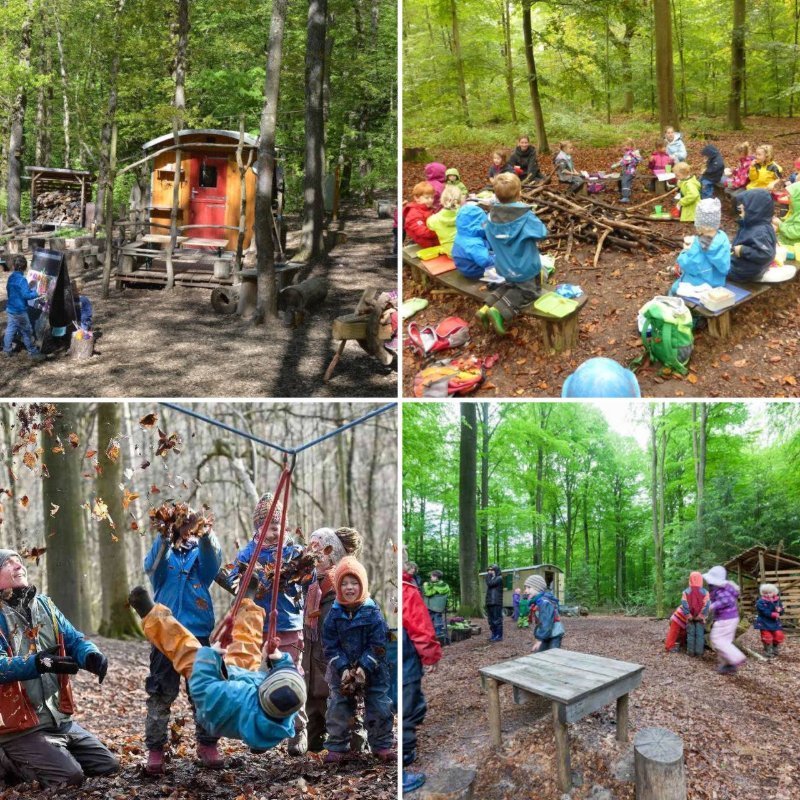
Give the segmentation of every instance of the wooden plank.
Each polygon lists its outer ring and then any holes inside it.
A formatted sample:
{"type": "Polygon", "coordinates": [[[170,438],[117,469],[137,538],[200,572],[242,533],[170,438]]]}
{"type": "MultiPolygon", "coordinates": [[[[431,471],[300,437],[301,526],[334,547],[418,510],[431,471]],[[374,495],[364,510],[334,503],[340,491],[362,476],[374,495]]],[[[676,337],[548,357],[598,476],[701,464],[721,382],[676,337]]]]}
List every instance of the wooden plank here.
{"type": "Polygon", "coordinates": [[[641,672],[636,674],[610,682],[606,685],[570,704],[560,706],[560,712],[562,720],[567,723],[575,722],[609,704],[624,694],[628,693],[641,685],[641,672]]]}
{"type": "Polygon", "coordinates": [[[568,650],[561,648],[556,648],[537,654],[539,658],[557,663],[562,663],[578,669],[584,668],[611,677],[625,675],[643,667],[639,664],[568,650]]]}
{"type": "Polygon", "coordinates": [[[197,237],[186,238],[183,244],[185,247],[204,247],[225,248],[229,240],[225,239],[217,239],[197,237]]]}
{"type": "Polygon", "coordinates": [[[569,792],[571,789],[571,776],[570,753],[569,735],[567,726],[560,716],[560,711],[563,707],[557,703],[553,703],[552,711],[555,739],[556,751],[555,755],[559,787],[562,792],[569,792]]]}
{"type": "Polygon", "coordinates": [[[492,742],[496,747],[500,747],[502,743],[501,736],[501,720],[500,709],[499,686],[498,682],[490,678],[487,679],[488,703],[488,710],[490,729],[492,738],[492,742]]]}
{"type": "MultiPolygon", "coordinates": [[[[145,234],[140,241],[149,243],[166,244],[170,243],[170,236],[163,234],[145,234]]],[[[186,241],[187,237],[177,236],[175,241],[179,244],[186,241]]]]}

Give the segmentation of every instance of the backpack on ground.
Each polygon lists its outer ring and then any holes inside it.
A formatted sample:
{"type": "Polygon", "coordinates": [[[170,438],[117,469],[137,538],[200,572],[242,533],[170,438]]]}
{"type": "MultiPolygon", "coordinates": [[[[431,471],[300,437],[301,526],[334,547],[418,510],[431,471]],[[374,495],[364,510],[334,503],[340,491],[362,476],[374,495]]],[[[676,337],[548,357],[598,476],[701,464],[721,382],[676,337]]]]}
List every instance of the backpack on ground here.
{"type": "Polygon", "coordinates": [[[483,382],[485,378],[485,373],[482,360],[467,357],[438,362],[422,370],[415,375],[413,385],[413,393],[415,397],[433,397],[444,398],[451,395],[462,396],[475,391],[483,382]]]}
{"type": "MultiPolygon", "coordinates": [[[[639,312],[639,325],[644,349],[651,362],[660,362],[664,367],[684,376],[689,372],[687,366],[693,349],[693,324],[691,312],[680,297],[657,296],[643,306],[639,312]]],[[[633,361],[631,366],[641,366],[644,355],[633,361]]]]}
{"type": "Polygon", "coordinates": [[[408,335],[410,346],[423,356],[445,350],[462,346],[469,342],[469,326],[466,321],[458,317],[449,317],[440,322],[436,327],[428,326],[421,328],[415,323],[410,323],[408,327],[408,335]]]}

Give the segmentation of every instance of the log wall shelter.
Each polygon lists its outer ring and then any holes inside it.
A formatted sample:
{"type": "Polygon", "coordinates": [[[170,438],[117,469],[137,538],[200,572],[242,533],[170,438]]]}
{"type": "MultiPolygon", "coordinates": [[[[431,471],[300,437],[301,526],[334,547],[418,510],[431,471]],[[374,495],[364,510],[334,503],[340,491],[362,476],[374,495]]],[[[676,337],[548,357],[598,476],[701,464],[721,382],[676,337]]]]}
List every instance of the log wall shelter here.
{"type": "Polygon", "coordinates": [[[755,604],[759,596],[759,584],[764,583],[772,583],[778,585],[785,610],[782,620],[785,628],[797,630],[800,625],[800,558],[783,552],[780,549],[757,545],[732,558],[724,565],[731,579],[737,582],[741,588],[740,605],[742,614],[751,617],[755,616],[755,604]]]}
{"type": "Polygon", "coordinates": [[[86,207],[92,196],[92,187],[97,178],[90,172],[60,168],[53,168],[38,166],[25,167],[31,182],[31,221],[79,227],[86,225],[86,207]]]}
{"type": "MultiPolygon", "coordinates": [[[[240,215],[241,181],[236,157],[239,135],[237,130],[191,129],[180,131],[181,164],[178,227],[196,226],[180,232],[195,241],[183,243],[183,247],[220,247],[225,250],[236,250],[240,215]]],[[[149,141],[142,146],[145,153],[154,152],[151,175],[151,205],[149,209],[152,234],[167,234],[170,222],[176,166],[176,153],[173,135],[169,133],[149,141]]],[[[251,166],[245,173],[245,227],[243,248],[248,248],[252,236],[255,208],[256,175],[251,166]]],[[[245,165],[251,152],[253,165],[256,157],[257,138],[245,133],[242,158],[245,165]]]]}

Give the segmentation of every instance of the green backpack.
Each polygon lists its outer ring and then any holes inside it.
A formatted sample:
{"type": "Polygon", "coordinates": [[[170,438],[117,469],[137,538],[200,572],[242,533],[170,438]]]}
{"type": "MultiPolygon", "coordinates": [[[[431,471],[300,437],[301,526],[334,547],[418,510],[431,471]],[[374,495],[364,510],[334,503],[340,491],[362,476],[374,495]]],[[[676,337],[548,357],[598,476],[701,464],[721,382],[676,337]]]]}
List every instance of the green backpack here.
{"type": "MultiPolygon", "coordinates": [[[[677,297],[658,296],[644,305],[639,311],[639,320],[642,341],[645,351],[651,362],[659,362],[665,367],[683,376],[688,373],[687,364],[690,359],[693,348],[693,325],[691,313],[681,298],[677,297]]],[[[633,361],[631,367],[641,365],[644,355],[633,361]]]]}

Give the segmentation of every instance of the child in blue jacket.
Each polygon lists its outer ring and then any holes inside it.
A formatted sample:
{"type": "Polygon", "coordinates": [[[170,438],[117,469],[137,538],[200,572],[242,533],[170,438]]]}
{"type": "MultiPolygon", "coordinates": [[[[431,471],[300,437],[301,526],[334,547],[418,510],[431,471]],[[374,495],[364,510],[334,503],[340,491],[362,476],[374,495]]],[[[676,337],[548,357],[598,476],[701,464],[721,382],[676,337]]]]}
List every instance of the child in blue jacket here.
{"type": "Polygon", "coordinates": [[[774,211],[774,202],[769,192],[764,189],[752,189],[744,192],[737,197],[739,216],[739,229],[733,243],[733,249],[729,279],[733,281],[758,281],[766,272],[775,257],[777,248],[777,239],[772,223],[774,211]]]}
{"type": "Polygon", "coordinates": [[[756,603],[757,616],[754,622],[754,628],[759,631],[766,657],[770,658],[777,657],[785,638],[780,617],[785,613],[777,585],[764,583],[760,586],[759,591],[760,597],[756,603]]]}
{"type": "Polygon", "coordinates": [[[677,262],[682,274],[670,294],[675,292],[678,283],[684,282],[696,285],[707,284],[712,287],[724,287],[731,263],[731,244],[727,235],[721,228],[721,203],[716,197],[700,200],[697,206],[695,217],[695,226],[697,233],[690,247],[678,256],[677,262]]]}
{"type": "MultiPolygon", "coordinates": [[[[170,608],[175,618],[203,645],[207,645],[214,626],[214,610],[209,588],[221,566],[221,548],[213,531],[207,530],[200,536],[176,537],[172,543],[168,537],[158,535],[144,561],[144,569],[151,581],[156,601],[170,608]]],[[[180,687],[180,676],[171,663],[154,645],[150,654],[150,671],[145,684],[147,695],[147,714],[145,728],[145,742],[148,752],[146,771],[151,774],[161,774],[164,769],[164,749],[167,741],[171,706],[177,698],[180,687]]],[[[218,751],[218,737],[211,734],[200,722],[194,708],[198,759],[207,767],[220,768],[224,763],[218,751]]]]}
{"type": "Polygon", "coordinates": [[[521,199],[521,182],[514,173],[501,173],[495,180],[494,189],[498,202],[490,211],[485,230],[490,247],[494,251],[496,270],[505,282],[486,297],[486,304],[475,314],[485,329],[491,323],[499,335],[506,335],[506,325],[526,306],[542,295],[541,264],[537,242],[547,237],[547,228],[521,199]]]}
{"type": "Polygon", "coordinates": [[[27,260],[22,254],[16,254],[11,261],[12,270],[7,282],[7,302],[6,309],[8,320],[3,343],[4,354],[8,357],[13,355],[13,347],[15,336],[19,334],[30,357],[34,360],[41,360],[46,357],[40,352],[34,341],[34,333],[28,313],[28,301],[37,299],[39,295],[35,289],[29,287],[24,275],[27,265],[27,260]]]}
{"type": "Polygon", "coordinates": [[[455,220],[456,234],[451,254],[457,269],[466,277],[472,279],[480,279],[486,270],[495,266],[495,259],[489,248],[486,236],[485,227],[487,220],[487,215],[480,207],[472,203],[467,203],[459,209],[455,220]]]}
{"type": "Polygon", "coordinates": [[[391,702],[388,695],[389,678],[386,654],[387,641],[386,624],[376,603],[369,597],[367,576],[363,565],[352,556],[345,556],[337,565],[333,573],[336,599],[323,624],[323,646],[328,665],[326,677],[330,688],[326,717],[326,747],[329,751],[324,761],[337,762],[346,758],[351,739],[351,732],[357,708],[357,693],[364,691],[365,721],[370,749],[379,759],[390,762],[395,760],[392,729],[393,717],[391,702]]]}
{"type": "MultiPolygon", "coordinates": [[[[300,673],[304,674],[302,667],[304,588],[309,586],[316,578],[316,572],[311,572],[302,583],[288,582],[278,593],[277,635],[281,650],[289,654],[300,673]]],[[[234,566],[229,574],[229,579],[234,580],[244,572],[253,555],[257,537],[264,523],[274,496],[268,492],[262,495],[253,512],[253,539],[238,553],[234,566]]],[[[275,563],[280,527],[282,505],[277,503],[261,550],[257,557],[258,563],[262,566],[275,563]]],[[[289,755],[298,756],[307,753],[306,713],[304,708],[299,711],[295,720],[296,735],[289,744],[289,755]]],[[[265,610],[263,634],[266,640],[272,597],[272,582],[261,577],[261,590],[255,595],[255,603],[265,610]]],[[[283,563],[302,556],[303,548],[290,542],[284,545],[282,556],[283,563]]]]}
{"type": "Polygon", "coordinates": [[[531,601],[530,622],[536,642],[533,648],[533,652],[543,652],[550,649],[560,648],[564,633],[564,627],[560,620],[560,612],[558,600],[547,588],[544,578],[538,575],[534,575],[525,580],[525,586],[534,593],[531,601]]]}
{"type": "MultiPolygon", "coordinates": [[[[291,658],[277,650],[269,656],[270,665],[266,667],[262,661],[260,640],[264,611],[253,603],[252,597],[245,597],[233,624],[231,645],[224,652],[217,646],[204,646],[172,614],[170,609],[161,603],[155,605],[144,587],[135,587],[129,597],[129,603],[142,619],[145,636],[187,681],[198,722],[215,736],[240,739],[253,749],[264,750],[272,748],[293,734],[295,713],[304,703],[306,694],[304,681],[292,664],[291,658]]],[[[255,594],[256,582],[248,594],[255,594]]]]}

